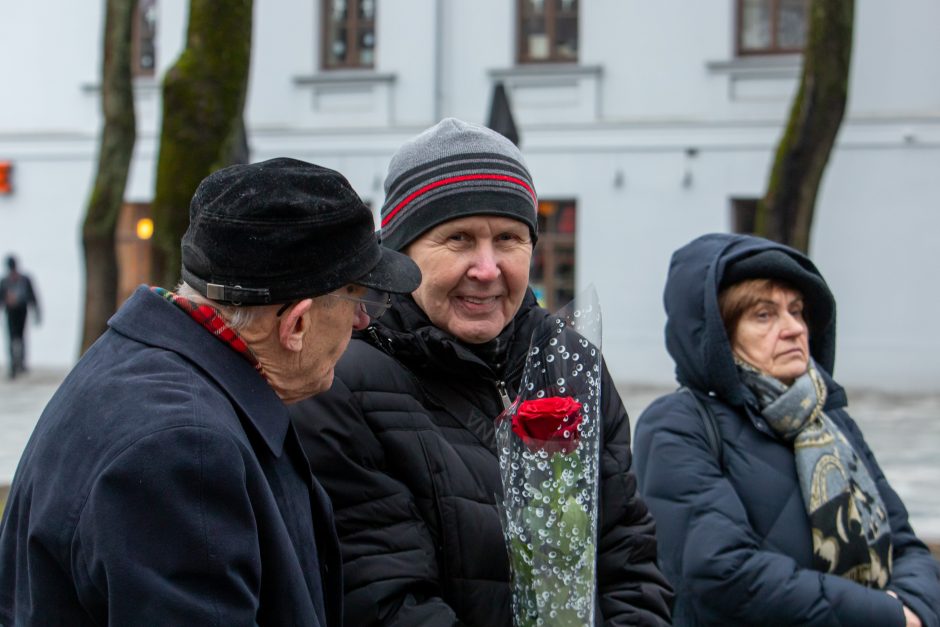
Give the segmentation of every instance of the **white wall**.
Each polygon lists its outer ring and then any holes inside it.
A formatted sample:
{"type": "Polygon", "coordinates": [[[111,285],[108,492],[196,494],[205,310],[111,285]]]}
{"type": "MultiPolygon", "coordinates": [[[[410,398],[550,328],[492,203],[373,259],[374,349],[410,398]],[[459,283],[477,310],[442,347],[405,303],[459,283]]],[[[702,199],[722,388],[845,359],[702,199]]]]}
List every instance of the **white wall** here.
{"type": "MultiPolygon", "coordinates": [[[[734,0],[715,2],[595,0],[581,4],[581,62],[576,68],[517,68],[513,1],[399,0],[378,2],[377,65],[370,72],[320,72],[320,4],[306,0],[256,0],[247,118],[253,160],[288,155],[337,168],[378,211],[388,159],[401,142],[446,115],[485,123],[495,79],[509,84],[525,154],[542,197],[575,198],[578,203],[578,285],[596,284],[605,310],[605,352],[615,378],[662,385],[672,380],[672,364],[663,347],[661,294],[671,252],[700,233],[730,228],[729,197],[760,195],[800,69],[800,57],[742,60],[733,58],[734,0]]],[[[892,3],[857,2],[849,110],[820,193],[811,252],[840,300],[837,375],[843,383],[893,389],[940,390],[940,337],[927,332],[940,292],[933,289],[935,233],[940,225],[940,68],[940,40],[933,32],[940,21],[940,5],[934,0],[906,0],[903,12],[892,3]]],[[[102,18],[98,4],[54,13],[28,2],[6,6],[0,25],[0,55],[30,62],[8,63],[0,109],[0,159],[14,160],[16,193],[0,197],[0,252],[18,251],[25,269],[36,275],[47,313],[47,324],[33,331],[31,354],[36,365],[68,365],[77,353],[82,281],[79,228],[93,173],[99,120],[97,91],[102,18]]],[[[160,113],[159,78],[137,81],[138,141],[126,197],[132,202],[152,198],[160,113]]],[[[187,4],[184,0],[160,0],[159,7],[158,75],[171,66],[184,42],[187,4]]]]}

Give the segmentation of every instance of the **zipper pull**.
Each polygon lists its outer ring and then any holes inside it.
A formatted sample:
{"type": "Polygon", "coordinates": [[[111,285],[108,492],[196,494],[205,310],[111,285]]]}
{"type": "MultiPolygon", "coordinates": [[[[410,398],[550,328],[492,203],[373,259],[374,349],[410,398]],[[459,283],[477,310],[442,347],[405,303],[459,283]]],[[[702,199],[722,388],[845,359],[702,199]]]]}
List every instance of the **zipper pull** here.
{"type": "Polygon", "coordinates": [[[374,324],[370,324],[365,331],[368,333],[376,347],[383,350],[390,355],[394,354],[391,343],[391,340],[383,341],[383,338],[378,335],[377,328],[374,324]]]}
{"type": "Polygon", "coordinates": [[[504,381],[500,380],[496,382],[496,388],[502,402],[504,410],[508,409],[512,404],[512,402],[509,395],[504,381]]]}

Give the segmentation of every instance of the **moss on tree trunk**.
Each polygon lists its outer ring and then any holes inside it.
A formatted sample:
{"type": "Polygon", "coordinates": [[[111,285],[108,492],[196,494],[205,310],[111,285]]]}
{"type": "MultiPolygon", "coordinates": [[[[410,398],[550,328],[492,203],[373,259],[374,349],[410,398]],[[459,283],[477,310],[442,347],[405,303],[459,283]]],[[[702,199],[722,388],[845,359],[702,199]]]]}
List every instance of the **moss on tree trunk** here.
{"type": "Polygon", "coordinates": [[[180,240],[188,224],[189,202],[199,182],[212,171],[230,164],[240,137],[249,70],[252,22],[252,0],[191,0],[186,47],[164,79],[162,128],[157,169],[156,192],[152,207],[155,227],[153,242],[153,278],[155,283],[171,289],[180,278],[180,240]]]}
{"type": "Polygon", "coordinates": [[[808,39],[804,54],[802,78],[792,106],[789,119],[777,150],[765,196],[758,204],[756,220],[756,234],[793,246],[804,252],[808,251],[816,197],[846,106],[853,34],[854,0],[811,0],[808,39]]]}
{"type": "Polygon", "coordinates": [[[123,202],[126,183],[136,137],[136,127],[131,72],[131,34],[137,0],[106,0],[101,98],[104,123],[101,135],[96,176],[86,211],[82,232],[85,267],[85,299],[81,352],[85,351],[107,328],[107,321],[117,307],[118,283],[118,268],[115,249],[115,230],[123,202]]]}

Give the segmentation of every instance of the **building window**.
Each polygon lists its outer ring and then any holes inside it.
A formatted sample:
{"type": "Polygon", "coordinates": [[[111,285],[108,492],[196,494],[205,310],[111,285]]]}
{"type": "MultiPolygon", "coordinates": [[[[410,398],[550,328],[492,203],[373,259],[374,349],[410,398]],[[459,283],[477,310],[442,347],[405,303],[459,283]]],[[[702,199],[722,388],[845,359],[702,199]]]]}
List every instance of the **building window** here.
{"type": "Polygon", "coordinates": [[[739,55],[795,53],[802,52],[806,42],[809,6],[810,0],[737,0],[737,50],[739,55]]]}
{"type": "Polygon", "coordinates": [[[370,68],[374,67],[375,45],[375,22],[376,0],[326,0],[322,3],[324,8],[322,42],[323,67],[327,69],[356,68],[370,68]]]}
{"type": "Polygon", "coordinates": [[[731,198],[731,212],[732,232],[744,234],[753,234],[755,230],[757,207],[759,200],[758,198],[742,197],[731,198]]]}
{"type": "Polygon", "coordinates": [[[152,77],[155,71],[156,63],[156,27],[157,15],[156,0],[138,0],[132,30],[132,74],[136,77],[152,77]]]}
{"type": "Polygon", "coordinates": [[[530,284],[540,304],[551,311],[556,311],[574,299],[575,293],[575,280],[576,202],[572,200],[540,200],[538,210],[539,238],[534,251],[530,273],[530,284]]]}
{"type": "Polygon", "coordinates": [[[569,63],[578,61],[578,0],[518,0],[518,63],[560,62],[569,63]]]}

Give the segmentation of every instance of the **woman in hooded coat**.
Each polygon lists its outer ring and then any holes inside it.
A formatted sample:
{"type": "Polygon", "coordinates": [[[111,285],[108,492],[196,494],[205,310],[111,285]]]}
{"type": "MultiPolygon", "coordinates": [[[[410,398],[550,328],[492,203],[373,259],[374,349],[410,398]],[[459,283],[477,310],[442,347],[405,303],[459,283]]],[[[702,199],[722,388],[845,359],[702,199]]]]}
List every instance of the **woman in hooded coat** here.
{"type": "Polygon", "coordinates": [[[885,478],[856,423],[848,416],[846,393],[831,377],[835,354],[835,301],[820,273],[808,258],[785,246],[752,236],[712,234],[697,238],[674,253],[665,290],[666,346],[675,363],[680,390],[657,399],[637,422],[634,451],[641,492],[658,523],[660,565],[678,593],[673,617],[675,625],[940,625],[940,568],[909,525],[906,508],[885,478]],[[718,437],[709,442],[712,426],[718,437]]]}

